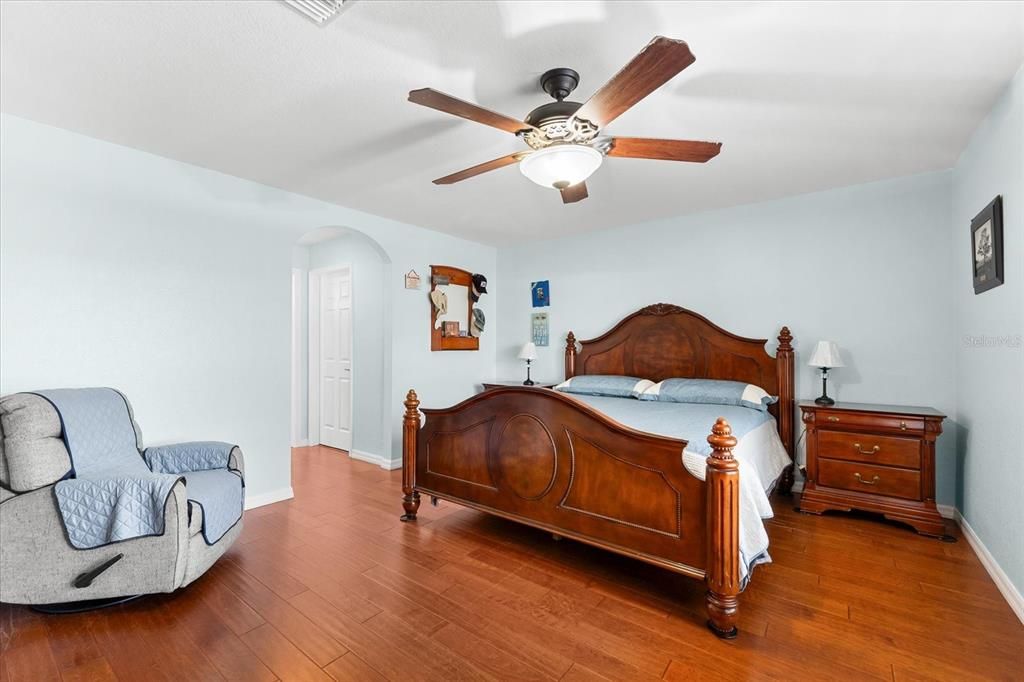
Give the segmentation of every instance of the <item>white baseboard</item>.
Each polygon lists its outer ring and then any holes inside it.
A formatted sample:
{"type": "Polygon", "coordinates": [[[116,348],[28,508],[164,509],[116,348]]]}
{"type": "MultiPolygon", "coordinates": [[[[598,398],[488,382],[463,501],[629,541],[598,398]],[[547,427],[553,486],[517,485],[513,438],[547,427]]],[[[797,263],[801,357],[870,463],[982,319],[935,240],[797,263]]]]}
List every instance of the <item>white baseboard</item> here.
{"type": "Polygon", "coordinates": [[[246,510],[255,508],[293,498],[294,494],[292,487],[290,486],[257,495],[252,495],[246,494],[244,507],[246,510]]]}
{"type": "Polygon", "coordinates": [[[1005,599],[1020,621],[1024,624],[1024,596],[1011,581],[976,533],[959,511],[955,509],[955,518],[960,526],[965,537],[1005,599]]]}
{"type": "Polygon", "coordinates": [[[295,448],[298,447],[307,447],[311,444],[306,440],[302,439],[291,444],[291,447],[295,448]]]}
{"type": "Polygon", "coordinates": [[[349,456],[354,459],[376,465],[386,470],[393,470],[401,468],[402,464],[400,460],[397,461],[383,458],[383,456],[358,450],[353,449],[349,451],[349,456]]]}

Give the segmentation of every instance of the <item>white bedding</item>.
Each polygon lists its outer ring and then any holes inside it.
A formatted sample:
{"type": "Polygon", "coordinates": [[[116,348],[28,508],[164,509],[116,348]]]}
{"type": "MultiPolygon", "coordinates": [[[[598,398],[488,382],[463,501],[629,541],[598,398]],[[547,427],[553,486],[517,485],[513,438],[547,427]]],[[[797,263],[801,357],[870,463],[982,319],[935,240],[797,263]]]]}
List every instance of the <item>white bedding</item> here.
{"type": "MultiPolygon", "coordinates": [[[[762,520],[774,517],[768,496],[791,460],[779,436],[775,420],[771,420],[760,425],[739,439],[732,453],[739,463],[740,481],[740,519],[741,584],[744,588],[755,565],[772,562],[768,553],[769,539],[762,520]]],[[[683,454],[683,462],[688,471],[701,480],[705,480],[707,456],[686,450],[683,454]]]]}
{"type": "Polygon", "coordinates": [[[733,453],[739,464],[740,492],[740,555],[741,586],[745,587],[753,567],[771,561],[768,551],[768,536],[762,520],[774,517],[768,496],[791,460],[778,434],[776,421],[768,414],[747,407],[682,403],[644,402],[629,398],[582,395],[569,395],[571,397],[592,406],[618,422],[645,432],[688,440],[689,445],[682,455],[683,466],[700,481],[705,479],[707,454],[710,450],[706,440],[715,419],[722,415],[732,424],[738,441],[733,453]]]}

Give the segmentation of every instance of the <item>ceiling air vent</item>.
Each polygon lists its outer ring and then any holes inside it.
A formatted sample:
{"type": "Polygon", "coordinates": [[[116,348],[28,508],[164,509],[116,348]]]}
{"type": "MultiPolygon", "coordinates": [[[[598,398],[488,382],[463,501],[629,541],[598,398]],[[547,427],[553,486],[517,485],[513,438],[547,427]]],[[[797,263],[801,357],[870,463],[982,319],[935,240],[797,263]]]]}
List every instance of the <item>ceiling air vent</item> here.
{"type": "Polygon", "coordinates": [[[356,0],[281,0],[287,5],[322,27],[327,24],[341,13],[342,9],[352,4],[356,0]]]}

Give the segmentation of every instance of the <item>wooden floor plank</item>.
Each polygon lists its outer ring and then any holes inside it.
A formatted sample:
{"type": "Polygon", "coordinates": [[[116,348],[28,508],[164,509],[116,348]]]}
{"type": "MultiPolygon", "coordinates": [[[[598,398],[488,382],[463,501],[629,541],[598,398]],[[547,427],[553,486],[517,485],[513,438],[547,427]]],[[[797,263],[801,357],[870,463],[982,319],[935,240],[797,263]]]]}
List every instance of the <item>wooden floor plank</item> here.
{"type": "Polygon", "coordinates": [[[552,680],[556,678],[532,667],[530,661],[501,650],[468,630],[456,624],[449,623],[433,633],[432,637],[443,644],[452,651],[472,662],[479,668],[498,679],[506,680],[513,679],[525,682],[532,681],[552,680]]]}
{"type": "Polygon", "coordinates": [[[201,590],[205,589],[208,582],[205,577],[190,588],[175,596],[175,613],[179,623],[196,647],[201,648],[224,678],[237,682],[272,682],[278,678],[257,658],[251,655],[251,651],[220,616],[200,595],[201,590]]]}
{"type": "Polygon", "coordinates": [[[346,653],[347,649],[318,625],[253,577],[229,561],[211,570],[212,576],[253,608],[264,620],[319,666],[324,666],[346,653]]]}
{"type": "Polygon", "coordinates": [[[241,638],[255,655],[284,682],[312,682],[327,681],[331,679],[319,666],[306,656],[270,624],[265,624],[244,634],[241,638]]]}
{"type": "Polygon", "coordinates": [[[387,682],[387,679],[360,659],[355,653],[350,652],[323,668],[330,676],[339,682],[387,682]]]}
{"type": "Polygon", "coordinates": [[[2,653],[6,674],[12,682],[45,682],[51,680],[61,680],[60,671],[53,656],[46,624],[41,617],[23,619],[12,633],[11,639],[2,653]]]}
{"type": "Polygon", "coordinates": [[[117,682],[118,679],[107,660],[101,657],[74,664],[74,665],[61,671],[62,682],[117,682]]]}
{"type": "Polygon", "coordinates": [[[90,631],[87,627],[82,627],[71,620],[59,618],[45,618],[44,622],[49,643],[54,660],[63,674],[70,669],[79,667],[91,661],[103,658],[101,652],[94,640],[90,631]]]}
{"type": "Polygon", "coordinates": [[[1024,669],[1024,630],[957,527],[949,526],[958,543],[945,544],[866,514],[803,515],[795,511],[792,498],[773,498],[774,518],[766,522],[773,564],[758,567],[740,600],[739,638],[728,642],[713,637],[705,627],[704,586],[696,581],[573,541],[554,542],[549,534],[442,501],[436,508],[425,500],[416,523],[401,524],[401,474],[350,459],[341,451],[318,446],[293,450],[293,499],[248,511],[242,537],[209,572],[184,590],[94,612],[51,618],[18,606],[0,605],[0,682],[31,680],[311,680],[424,681],[458,679],[555,681],[663,679],[672,680],[1019,680],[1024,669]]]}
{"type": "Polygon", "coordinates": [[[423,667],[412,652],[398,645],[390,637],[382,637],[348,616],[312,590],[292,598],[292,603],[307,616],[315,620],[331,634],[375,670],[392,680],[430,680],[429,676],[424,674],[423,667]]]}

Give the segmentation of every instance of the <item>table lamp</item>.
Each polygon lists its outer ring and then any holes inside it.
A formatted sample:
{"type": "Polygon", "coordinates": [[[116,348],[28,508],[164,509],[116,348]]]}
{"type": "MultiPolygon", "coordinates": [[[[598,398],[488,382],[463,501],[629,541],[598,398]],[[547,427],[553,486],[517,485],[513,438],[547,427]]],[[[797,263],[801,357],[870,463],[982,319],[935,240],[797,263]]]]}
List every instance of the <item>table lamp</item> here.
{"type": "Polygon", "coordinates": [[[536,345],[532,342],[528,342],[522,346],[522,348],[519,353],[518,358],[526,361],[527,369],[527,375],[526,379],[522,385],[531,386],[536,383],[530,379],[530,363],[537,358],[536,345]]]}
{"type": "Polygon", "coordinates": [[[819,341],[816,346],[808,363],[811,366],[820,368],[822,372],[822,395],[813,401],[819,405],[830,406],[836,402],[827,395],[827,376],[829,369],[845,366],[836,343],[831,341],[819,341]]]}

